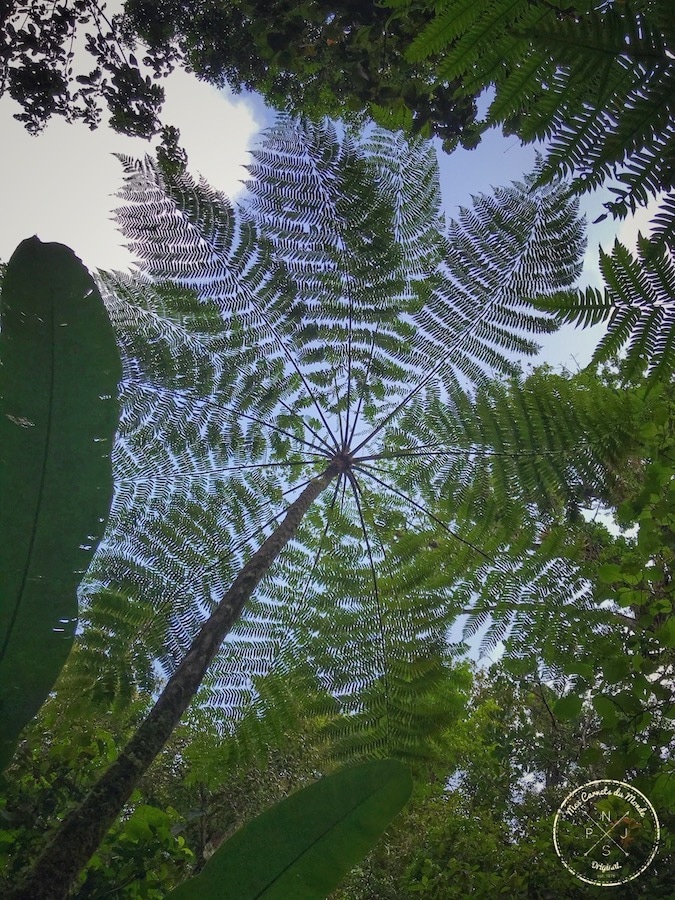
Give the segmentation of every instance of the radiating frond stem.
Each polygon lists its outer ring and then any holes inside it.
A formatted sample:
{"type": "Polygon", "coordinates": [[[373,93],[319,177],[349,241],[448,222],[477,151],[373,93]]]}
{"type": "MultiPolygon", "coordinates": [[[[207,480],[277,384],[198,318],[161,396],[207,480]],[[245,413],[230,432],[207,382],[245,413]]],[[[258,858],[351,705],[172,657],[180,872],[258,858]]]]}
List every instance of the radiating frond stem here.
{"type": "MultiPolygon", "coordinates": [[[[267,462],[217,467],[205,469],[193,469],[188,473],[182,472],[178,474],[173,472],[169,473],[175,480],[188,479],[198,476],[212,475],[216,476],[237,471],[256,470],[265,470],[273,468],[293,468],[310,465],[316,460],[287,460],[275,462],[267,462]]],[[[151,472],[140,472],[128,477],[121,477],[116,480],[117,485],[134,484],[148,480],[156,480],[158,473],[156,469],[151,472]]]]}
{"type": "Polygon", "coordinates": [[[302,426],[306,428],[316,437],[320,444],[324,446],[328,455],[332,455],[335,451],[321,434],[312,427],[307,420],[294,410],[283,400],[279,399],[279,403],[292,415],[302,422],[302,426]]]}
{"type": "Polygon", "coordinates": [[[282,523],[264,542],[239,573],[214,612],[204,624],[148,715],[112,765],[99,779],[82,803],[67,815],[25,877],[6,896],[7,900],[65,900],[74,879],[89,859],[127,802],[138,782],[160,752],[196,693],[223,640],[238,618],[244,605],[285,546],[292,539],[309,507],[338,474],[337,466],[331,465],[309,483],[303,492],[288,509],[282,523]]]}
{"type": "Polygon", "coordinates": [[[342,480],[342,494],[340,500],[340,513],[342,514],[343,512],[345,495],[346,493],[347,480],[344,477],[342,480]]]}
{"type": "Polygon", "coordinates": [[[447,360],[441,359],[427,374],[396,406],[391,412],[386,415],[378,425],[374,427],[368,435],[353,449],[352,453],[355,454],[385,428],[405,407],[413,398],[441,369],[445,365],[447,365],[447,360]]]}
{"type": "Polygon", "coordinates": [[[590,446],[590,442],[581,441],[574,448],[563,448],[555,450],[529,450],[499,451],[479,445],[468,445],[463,448],[454,448],[439,444],[419,445],[415,447],[392,451],[385,450],[373,455],[355,457],[353,461],[357,463],[374,460],[409,458],[421,456],[466,456],[519,458],[528,457],[555,456],[566,456],[575,451],[590,446]],[[444,447],[442,449],[428,449],[436,446],[444,447]]]}
{"type": "Polygon", "coordinates": [[[325,525],[314,557],[313,562],[304,587],[300,603],[303,604],[312,579],[319,562],[320,557],[323,549],[323,545],[331,523],[332,513],[335,506],[339,489],[343,477],[341,474],[337,479],[334,492],[330,502],[326,517],[325,525]]]}
{"type": "MultiPolygon", "coordinates": [[[[373,584],[373,588],[378,624],[378,632],[381,644],[382,664],[382,679],[385,696],[386,705],[390,696],[388,677],[389,664],[386,646],[386,635],[376,572],[370,540],[366,526],[360,498],[361,489],[352,471],[347,470],[346,474],[353,492],[366,547],[373,584]]],[[[386,714],[386,728],[385,733],[387,744],[389,743],[389,715],[386,714]]]]}
{"type": "MultiPolygon", "coordinates": [[[[367,384],[374,355],[375,343],[379,328],[379,322],[378,322],[373,333],[369,355],[364,377],[364,389],[367,384]]],[[[347,444],[349,446],[353,439],[355,433],[363,402],[364,393],[363,389],[359,394],[359,398],[353,420],[351,430],[348,435],[347,444]]]]}
{"type": "Polygon", "coordinates": [[[374,475],[369,469],[374,469],[388,475],[384,470],[380,470],[375,467],[353,466],[355,468],[380,485],[402,499],[421,512],[438,525],[447,533],[461,543],[467,546],[480,555],[489,562],[494,563],[494,560],[481,550],[469,542],[462,538],[445,523],[423,506],[405,494],[386,482],[374,475]]]}
{"type": "Polygon", "coordinates": [[[343,254],[347,273],[346,286],[348,301],[348,331],[347,354],[347,405],[346,414],[345,435],[349,434],[351,399],[351,383],[352,361],[352,341],[353,319],[353,300],[352,293],[349,287],[349,270],[347,266],[347,261],[346,254],[343,254]]]}
{"type": "MultiPolygon", "coordinates": [[[[301,379],[316,410],[333,443],[333,448],[336,453],[339,449],[339,442],[331,428],[320,404],[317,400],[312,391],[307,380],[295,361],[287,350],[287,356],[292,363],[297,373],[301,379]]],[[[286,350],[285,345],[282,345],[284,350],[286,350]]]]}
{"type": "Polygon", "coordinates": [[[447,359],[441,359],[396,406],[357,446],[352,452],[355,453],[372,440],[378,434],[402,411],[413,398],[427,383],[434,378],[443,367],[448,364],[447,359]]]}
{"type": "Polygon", "coordinates": [[[340,438],[340,446],[342,450],[346,445],[346,429],[343,423],[341,414],[339,410],[339,404],[340,398],[339,387],[337,381],[337,374],[335,370],[332,373],[333,384],[335,395],[336,408],[338,419],[340,438]]]}
{"type": "MultiPolygon", "coordinates": [[[[443,356],[418,383],[396,406],[361,442],[351,453],[355,454],[385,428],[432,379],[436,377],[443,368],[452,364],[452,358],[461,348],[464,341],[491,312],[498,300],[498,293],[490,303],[486,303],[480,308],[480,312],[468,322],[453,339],[452,351],[449,357],[443,356]]],[[[504,280],[507,284],[515,273],[520,263],[520,258],[526,249],[521,247],[521,252],[514,260],[510,270],[503,273],[504,280]]],[[[536,229],[536,223],[533,223],[525,243],[529,244],[536,229]]],[[[535,214],[535,219],[541,218],[541,210],[537,208],[535,214]]]]}
{"type": "MultiPolygon", "coordinates": [[[[205,401],[200,397],[190,397],[188,392],[183,392],[181,397],[190,399],[193,407],[204,406],[208,405],[210,409],[234,415],[238,418],[254,422],[264,427],[281,434],[309,448],[305,453],[326,458],[329,454],[334,452],[324,439],[322,441],[326,447],[326,451],[318,451],[315,444],[260,417],[224,406],[213,400],[205,401]]],[[[158,394],[166,394],[174,398],[175,392],[160,385],[152,384],[152,391],[158,394]]],[[[303,424],[308,427],[303,419],[303,424]]]]}
{"type": "MultiPolygon", "coordinates": [[[[323,451],[317,451],[314,444],[282,428],[260,418],[247,414],[241,412],[237,412],[237,416],[244,419],[255,422],[302,444],[311,449],[304,451],[304,452],[311,455],[326,457],[330,454],[323,451]]],[[[327,442],[321,441],[325,444],[327,442]]]]}
{"type": "MultiPolygon", "coordinates": [[[[317,401],[312,392],[304,376],[297,365],[296,360],[291,360],[316,408],[323,423],[335,446],[335,452],[339,452],[341,448],[322,411],[321,406],[317,401]]],[[[321,177],[321,173],[316,173],[320,176],[317,178],[319,189],[323,195],[323,199],[327,208],[332,206],[333,218],[333,223],[341,222],[341,218],[330,195],[326,188],[325,179],[321,177]]],[[[316,165],[314,157],[310,150],[305,149],[306,158],[316,171],[316,165]]],[[[347,257],[343,250],[340,255],[344,263],[344,269],[349,273],[349,268],[347,264],[347,257]]],[[[297,136],[301,144],[304,136],[304,135],[298,131],[297,136]]],[[[285,345],[281,345],[285,350],[285,345]]]]}
{"type": "MultiPolygon", "coordinates": [[[[358,492],[362,500],[364,497],[363,490],[357,478],[353,478],[353,485],[358,492]]],[[[387,556],[385,547],[382,541],[379,541],[379,537],[378,539],[380,549],[382,553],[383,559],[386,560],[387,556]]]]}
{"type": "Polygon", "coordinates": [[[354,463],[361,463],[375,460],[394,459],[428,455],[444,455],[450,452],[443,443],[436,443],[427,445],[417,445],[411,448],[404,448],[401,450],[383,450],[377,453],[364,456],[355,456],[353,459],[354,463]],[[436,450],[428,449],[429,448],[436,447],[443,448],[436,450]]]}

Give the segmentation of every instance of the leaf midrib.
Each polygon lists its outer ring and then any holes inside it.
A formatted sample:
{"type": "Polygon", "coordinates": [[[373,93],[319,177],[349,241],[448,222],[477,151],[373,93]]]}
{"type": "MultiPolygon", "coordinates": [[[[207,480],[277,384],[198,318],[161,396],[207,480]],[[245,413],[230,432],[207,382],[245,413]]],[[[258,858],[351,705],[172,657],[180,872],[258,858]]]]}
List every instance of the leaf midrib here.
{"type": "Polygon", "coordinates": [[[49,325],[48,329],[51,339],[49,343],[49,393],[48,408],[45,426],[46,431],[40,477],[40,483],[35,513],[31,525],[31,532],[20,585],[3,644],[0,650],[0,663],[4,659],[17,622],[29,573],[39,526],[46,479],[47,463],[52,434],[54,402],[55,366],[55,339],[54,290],[52,285],[49,290],[49,302],[48,306],[49,320],[49,325]]]}

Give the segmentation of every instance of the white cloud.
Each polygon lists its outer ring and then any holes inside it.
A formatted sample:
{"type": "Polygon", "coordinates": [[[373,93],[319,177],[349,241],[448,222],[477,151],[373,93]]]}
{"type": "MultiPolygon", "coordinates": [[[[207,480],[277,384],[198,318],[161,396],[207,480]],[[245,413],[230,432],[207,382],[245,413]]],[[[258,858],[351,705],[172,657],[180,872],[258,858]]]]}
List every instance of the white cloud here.
{"type": "MultiPolygon", "coordinates": [[[[92,133],[86,126],[53,120],[41,135],[33,137],[11,116],[21,108],[7,96],[0,101],[0,119],[2,123],[2,165],[0,169],[0,197],[2,201],[2,220],[0,224],[0,260],[7,261],[20,241],[37,233],[42,241],[56,241],[70,245],[89,267],[127,269],[132,259],[110,217],[119,201],[113,196],[123,183],[120,162],[112,154],[117,151],[141,158],[158,143],[116,134],[104,125],[92,133]]],[[[191,172],[203,174],[213,185],[232,197],[241,191],[240,179],[246,177],[247,152],[261,126],[243,99],[229,98],[223,92],[178,69],[163,82],[166,98],[162,120],[181,129],[181,142],[188,153],[191,172]]]]}
{"type": "Polygon", "coordinates": [[[648,205],[644,207],[640,207],[635,214],[631,215],[620,224],[617,234],[618,240],[635,253],[637,248],[637,234],[641,232],[644,237],[650,237],[650,223],[657,211],[661,200],[661,195],[650,201],[648,205]]]}

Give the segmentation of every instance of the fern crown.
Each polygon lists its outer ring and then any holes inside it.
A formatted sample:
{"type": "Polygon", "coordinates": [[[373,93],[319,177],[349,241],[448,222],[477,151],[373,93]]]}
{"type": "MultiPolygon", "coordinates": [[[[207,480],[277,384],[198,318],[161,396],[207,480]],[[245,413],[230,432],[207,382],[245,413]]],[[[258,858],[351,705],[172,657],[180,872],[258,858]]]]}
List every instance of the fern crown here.
{"type": "MultiPolygon", "coordinates": [[[[339,140],[334,128],[281,119],[253,153],[247,199],[239,206],[185,172],[163,172],[151,161],[120,157],[126,174],[117,219],[140,263],[135,277],[100,273],[100,282],[123,351],[122,418],[114,457],[117,485],[107,542],[94,561],[85,586],[88,622],[73,673],[99,672],[111,694],[123,695],[137,684],[151,684],[155,656],[165,671],[172,671],[204,617],[210,614],[239,569],[277,522],[295,493],[332,465],[334,475],[222,647],[204,699],[230,712],[250,701],[257,679],[305,658],[355,721],[379,708],[379,730],[357,740],[404,747],[423,726],[425,689],[430,702],[447,659],[447,629],[480,580],[494,590],[506,574],[498,559],[513,524],[519,491],[540,487],[553,500],[600,464],[591,448],[581,449],[584,421],[563,416],[564,427],[553,426],[568,400],[525,392],[519,401],[494,386],[495,373],[518,384],[518,359],[537,350],[532,337],[557,327],[552,314],[532,308],[527,298],[552,295],[571,286],[578,274],[585,240],[574,202],[563,184],[534,187],[537,175],[479,198],[445,227],[435,157],[430,145],[380,131],[339,140]],[[104,656],[113,634],[121,650],[115,673],[104,656]],[[445,572],[417,545],[445,548],[445,572]],[[557,454],[572,454],[565,466],[549,464],[557,454]]],[[[529,532],[522,519],[517,541],[524,560],[529,532]]],[[[512,571],[506,601],[517,591],[512,571]]]]}

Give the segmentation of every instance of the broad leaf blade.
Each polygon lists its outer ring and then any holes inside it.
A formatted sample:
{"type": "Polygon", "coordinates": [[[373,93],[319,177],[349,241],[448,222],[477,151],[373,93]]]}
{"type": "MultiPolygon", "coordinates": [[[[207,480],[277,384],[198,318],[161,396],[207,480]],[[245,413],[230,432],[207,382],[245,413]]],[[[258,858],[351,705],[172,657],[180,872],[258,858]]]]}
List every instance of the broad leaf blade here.
{"type": "Polygon", "coordinates": [[[7,268],[0,301],[0,635],[0,769],[10,761],[20,731],[30,721],[53,686],[72,645],[77,618],[77,587],[102,535],[112,496],[111,446],[117,423],[117,385],[122,372],[111,324],[92,278],[70,249],[60,244],[43,244],[35,236],[20,243],[7,268]]]}
{"type": "Polygon", "coordinates": [[[408,770],[396,760],[378,760],[343,770],[297,792],[265,812],[239,831],[216,852],[199,875],[180,886],[169,895],[170,900],[187,900],[198,896],[202,900],[289,900],[322,900],[336,888],[340,881],[369,851],[393,818],[407,802],[412,789],[412,780],[408,770]]]}

